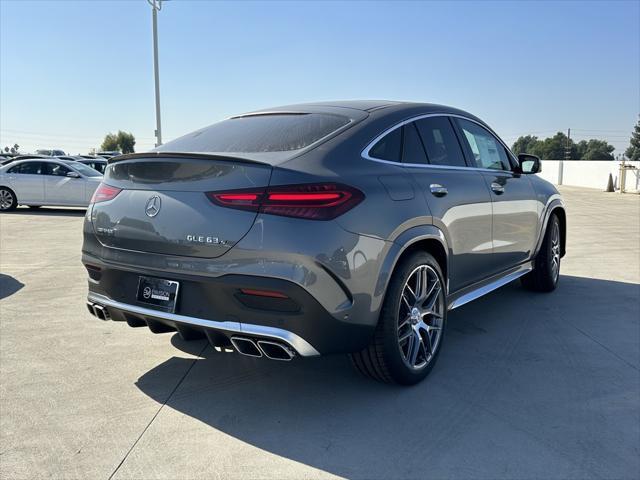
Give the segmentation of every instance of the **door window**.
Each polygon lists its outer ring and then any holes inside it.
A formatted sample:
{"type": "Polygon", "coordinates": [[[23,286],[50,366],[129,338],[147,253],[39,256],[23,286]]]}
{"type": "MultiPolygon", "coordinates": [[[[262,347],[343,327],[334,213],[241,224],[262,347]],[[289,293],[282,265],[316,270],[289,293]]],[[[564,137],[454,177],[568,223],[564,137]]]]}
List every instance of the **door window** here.
{"type": "Polygon", "coordinates": [[[498,170],[510,170],[510,166],[507,154],[504,148],[498,139],[487,130],[479,125],[464,119],[456,119],[457,122],[463,134],[463,140],[468,148],[478,168],[482,168],[498,170]]]}
{"type": "Polygon", "coordinates": [[[71,170],[66,167],[56,163],[47,162],[46,167],[45,174],[55,176],[66,176],[71,170]]]}
{"type": "Polygon", "coordinates": [[[26,162],[17,165],[8,170],[8,173],[15,174],[30,174],[35,175],[43,173],[43,162],[26,162]]]}
{"type": "Polygon", "coordinates": [[[428,162],[419,134],[414,123],[413,122],[403,126],[403,152],[402,159],[403,163],[418,164],[427,164],[428,162]]]}
{"type": "Polygon", "coordinates": [[[467,166],[459,144],[452,126],[448,118],[444,116],[438,116],[434,117],[429,117],[418,120],[415,123],[419,132],[425,149],[429,164],[437,165],[463,167],[467,166]]]}

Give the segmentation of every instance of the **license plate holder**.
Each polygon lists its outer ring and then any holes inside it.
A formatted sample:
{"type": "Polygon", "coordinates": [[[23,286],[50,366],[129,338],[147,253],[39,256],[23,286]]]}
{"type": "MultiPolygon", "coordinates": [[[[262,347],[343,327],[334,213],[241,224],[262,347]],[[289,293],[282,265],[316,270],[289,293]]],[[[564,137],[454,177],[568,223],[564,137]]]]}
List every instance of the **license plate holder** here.
{"type": "Polygon", "coordinates": [[[179,288],[179,282],[170,280],[152,277],[140,276],[139,279],[137,293],[137,301],[155,307],[156,309],[171,313],[175,312],[179,288]]]}

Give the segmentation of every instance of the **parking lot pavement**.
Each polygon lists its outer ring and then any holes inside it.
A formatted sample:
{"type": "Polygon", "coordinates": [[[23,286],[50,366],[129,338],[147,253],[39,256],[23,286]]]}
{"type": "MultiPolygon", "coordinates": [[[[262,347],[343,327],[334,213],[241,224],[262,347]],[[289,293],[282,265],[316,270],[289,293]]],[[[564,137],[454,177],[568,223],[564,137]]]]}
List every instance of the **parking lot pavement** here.
{"type": "Polygon", "coordinates": [[[82,212],[58,209],[20,210],[0,216],[0,478],[234,478],[488,478],[639,478],[640,466],[640,198],[576,188],[562,188],[569,209],[568,256],[563,260],[560,287],[552,294],[531,294],[514,283],[451,313],[448,337],[437,366],[425,383],[409,388],[383,385],[358,377],[344,356],[283,363],[216,353],[202,341],[185,343],[174,334],[154,335],[147,330],[94,319],[85,310],[86,280],[80,260],[82,212]]]}

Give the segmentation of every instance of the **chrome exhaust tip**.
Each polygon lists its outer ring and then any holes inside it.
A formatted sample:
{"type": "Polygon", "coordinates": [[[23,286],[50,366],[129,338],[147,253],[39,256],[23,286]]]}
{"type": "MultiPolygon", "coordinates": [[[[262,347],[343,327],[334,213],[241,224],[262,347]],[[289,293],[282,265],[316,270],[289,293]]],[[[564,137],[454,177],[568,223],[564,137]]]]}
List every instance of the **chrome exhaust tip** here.
{"type": "Polygon", "coordinates": [[[253,357],[263,357],[262,351],[258,347],[254,341],[248,338],[234,336],[230,338],[230,340],[236,350],[241,354],[253,357]]]}
{"type": "Polygon", "coordinates": [[[268,358],[272,360],[287,361],[291,361],[295,355],[294,351],[288,347],[280,343],[269,341],[263,340],[259,340],[257,343],[264,355],[268,358]]]}
{"type": "Polygon", "coordinates": [[[86,302],[86,305],[88,310],[91,315],[96,316],[95,309],[94,310],[94,305],[90,302],[86,302]]]}
{"type": "Polygon", "coordinates": [[[109,320],[110,318],[109,314],[105,307],[102,306],[94,303],[93,307],[95,312],[95,316],[102,320],[109,320]]]}

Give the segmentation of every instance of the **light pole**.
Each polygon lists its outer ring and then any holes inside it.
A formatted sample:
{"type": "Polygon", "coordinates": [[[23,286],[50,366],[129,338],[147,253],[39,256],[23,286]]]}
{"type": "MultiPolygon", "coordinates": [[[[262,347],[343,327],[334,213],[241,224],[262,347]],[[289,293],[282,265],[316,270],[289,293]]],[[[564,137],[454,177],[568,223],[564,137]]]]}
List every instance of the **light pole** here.
{"type": "Polygon", "coordinates": [[[153,40],[154,67],[155,87],[155,99],[156,121],[156,129],[155,133],[156,139],[156,147],[162,145],[161,117],[160,106],[159,77],[158,54],[157,18],[157,12],[161,10],[162,6],[162,0],[147,0],[152,8],[153,40]]]}

